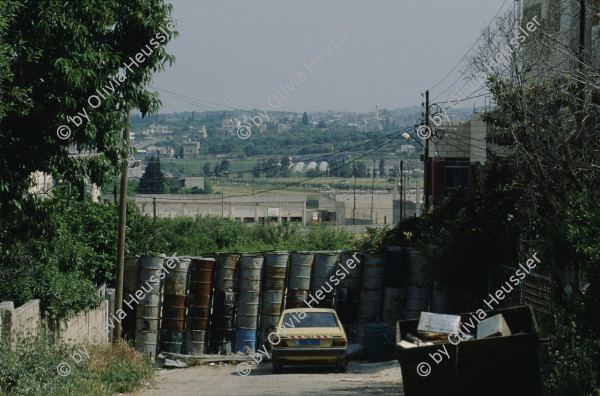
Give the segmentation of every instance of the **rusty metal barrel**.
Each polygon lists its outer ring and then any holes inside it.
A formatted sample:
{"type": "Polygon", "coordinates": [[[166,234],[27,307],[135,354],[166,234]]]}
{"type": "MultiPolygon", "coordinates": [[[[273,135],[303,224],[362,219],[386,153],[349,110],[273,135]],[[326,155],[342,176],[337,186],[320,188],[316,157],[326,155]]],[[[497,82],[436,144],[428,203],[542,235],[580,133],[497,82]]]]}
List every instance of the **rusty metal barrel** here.
{"type": "Polygon", "coordinates": [[[339,252],[318,252],[315,256],[313,266],[311,282],[311,289],[313,297],[317,291],[321,290],[324,295],[318,306],[320,308],[333,308],[335,292],[335,283],[331,280],[332,278],[336,279],[335,271],[336,273],[339,252]]]}
{"type": "Polygon", "coordinates": [[[228,354],[232,352],[232,348],[235,337],[235,329],[234,325],[237,293],[234,293],[234,275],[239,262],[239,254],[234,254],[222,253],[217,256],[215,274],[215,289],[213,299],[213,309],[208,347],[210,353],[224,354],[228,354]]]}
{"type": "Polygon", "coordinates": [[[421,252],[411,249],[410,248],[409,257],[409,266],[408,281],[406,299],[406,311],[405,318],[410,319],[419,318],[422,311],[427,311],[429,307],[429,298],[431,286],[431,283],[425,272],[425,260],[421,252]]]}
{"type": "Polygon", "coordinates": [[[240,286],[239,301],[236,322],[236,341],[235,350],[244,353],[249,349],[253,351],[256,349],[256,339],[260,302],[260,292],[262,269],[264,259],[263,255],[243,254],[240,260],[240,286]]]}
{"type": "Polygon", "coordinates": [[[270,326],[276,326],[282,309],[286,274],[289,252],[281,251],[271,252],[265,254],[263,280],[264,278],[259,333],[260,344],[269,346],[267,338],[270,326]]]}
{"type": "MultiPolygon", "coordinates": [[[[158,335],[160,314],[161,294],[161,283],[157,284],[150,278],[157,279],[161,278],[156,275],[163,272],[164,268],[165,260],[164,256],[142,256],[140,259],[140,272],[138,285],[138,289],[145,293],[143,298],[137,304],[135,342],[136,349],[153,360],[156,358],[158,346],[158,335]],[[146,294],[145,290],[150,290],[146,294]]],[[[125,301],[132,301],[128,299],[125,301]]]]}
{"type": "Polygon", "coordinates": [[[216,269],[215,290],[223,292],[234,292],[233,283],[234,274],[239,258],[239,254],[228,254],[219,254],[217,258],[216,269]]]}
{"type": "Polygon", "coordinates": [[[392,246],[387,248],[385,255],[385,272],[383,296],[382,321],[387,323],[388,337],[389,341],[395,340],[395,328],[396,321],[404,319],[405,310],[406,306],[405,301],[408,273],[409,259],[409,248],[392,246]]]}
{"type": "Polygon", "coordinates": [[[235,321],[235,294],[231,292],[215,291],[213,298],[213,315],[212,313],[209,341],[209,349],[210,353],[224,354],[228,354],[232,352],[235,335],[235,329],[234,325],[235,321]]]}
{"type": "Polygon", "coordinates": [[[314,257],[314,252],[307,252],[299,251],[297,252],[292,252],[290,256],[289,273],[287,289],[286,308],[295,308],[306,307],[305,301],[306,301],[310,287],[311,274],[314,257]]]}
{"type": "MultiPolygon", "coordinates": [[[[124,271],[123,296],[126,301],[132,301],[130,296],[134,295],[138,288],[140,256],[134,257],[126,257],[124,261],[124,271]]],[[[123,304],[122,308],[127,316],[122,320],[123,336],[127,339],[133,341],[135,336],[135,327],[137,311],[137,304],[132,304],[131,309],[127,304],[123,304]]]]}
{"type": "Polygon", "coordinates": [[[162,315],[160,344],[162,351],[181,354],[183,345],[185,326],[186,296],[189,270],[191,258],[175,258],[176,266],[168,272],[165,278],[165,282],[162,315]]]}
{"type": "Polygon", "coordinates": [[[357,342],[364,345],[364,336],[365,326],[369,323],[376,322],[381,319],[384,276],[384,254],[377,252],[367,252],[362,255],[363,259],[362,266],[362,277],[357,327],[357,342]]]}
{"type": "Polygon", "coordinates": [[[350,259],[356,264],[356,267],[346,272],[340,269],[340,273],[344,275],[342,280],[342,275],[339,276],[340,282],[336,289],[335,304],[335,308],[339,318],[345,330],[350,342],[354,342],[356,335],[356,325],[358,317],[358,309],[360,290],[360,283],[363,258],[358,252],[344,251],[340,256],[340,262],[346,269],[350,259]]]}
{"type": "Polygon", "coordinates": [[[273,252],[265,253],[264,268],[264,290],[284,290],[285,286],[285,281],[288,258],[289,258],[289,252],[283,251],[277,251],[273,252]]]}
{"type": "Polygon", "coordinates": [[[185,349],[188,354],[204,354],[207,340],[206,333],[209,321],[213,270],[215,262],[215,258],[192,257],[190,265],[190,280],[187,327],[185,334],[185,349]]]}

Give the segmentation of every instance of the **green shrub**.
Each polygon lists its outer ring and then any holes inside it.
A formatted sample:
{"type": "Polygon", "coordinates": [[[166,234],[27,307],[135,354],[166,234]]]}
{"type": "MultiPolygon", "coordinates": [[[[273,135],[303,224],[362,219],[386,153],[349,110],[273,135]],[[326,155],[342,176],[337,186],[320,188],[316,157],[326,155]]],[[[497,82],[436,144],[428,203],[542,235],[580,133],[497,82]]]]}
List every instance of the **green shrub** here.
{"type": "Polygon", "coordinates": [[[576,395],[589,395],[600,386],[598,379],[600,368],[600,342],[597,335],[591,334],[579,327],[571,317],[558,309],[546,326],[544,333],[549,334],[550,338],[549,344],[541,348],[542,376],[546,395],[551,396],[576,395]]]}
{"type": "Polygon", "coordinates": [[[0,340],[0,394],[13,396],[28,395],[74,396],[87,395],[111,395],[116,392],[130,392],[135,390],[145,381],[149,380],[153,375],[153,365],[149,360],[144,358],[129,345],[122,343],[114,347],[85,345],[90,357],[85,357],[78,365],[69,358],[69,353],[82,346],[68,347],[62,344],[53,344],[46,335],[24,337],[18,339],[14,347],[6,339],[0,340]],[[60,376],[57,371],[57,367],[62,362],[70,363],[71,373],[67,376],[60,376]]]}

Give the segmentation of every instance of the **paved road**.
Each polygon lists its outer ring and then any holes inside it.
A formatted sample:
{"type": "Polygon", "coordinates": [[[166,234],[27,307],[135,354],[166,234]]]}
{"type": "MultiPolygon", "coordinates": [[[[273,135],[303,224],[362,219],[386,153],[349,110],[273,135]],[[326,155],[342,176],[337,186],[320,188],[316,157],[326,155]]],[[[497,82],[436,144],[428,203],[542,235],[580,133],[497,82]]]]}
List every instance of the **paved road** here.
{"type": "Polygon", "coordinates": [[[346,374],[334,373],[326,367],[307,367],[293,368],[285,367],[282,374],[272,374],[272,367],[269,362],[254,367],[248,376],[238,376],[235,365],[225,366],[202,366],[183,369],[171,369],[159,370],[154,385],[135,394],[137,396],[175,395],[179,396],[196,395],[249,395],[288,395],[402,395],[400,367],[397,362],[387,362],[376,365],[350,361],[346,374]]]}

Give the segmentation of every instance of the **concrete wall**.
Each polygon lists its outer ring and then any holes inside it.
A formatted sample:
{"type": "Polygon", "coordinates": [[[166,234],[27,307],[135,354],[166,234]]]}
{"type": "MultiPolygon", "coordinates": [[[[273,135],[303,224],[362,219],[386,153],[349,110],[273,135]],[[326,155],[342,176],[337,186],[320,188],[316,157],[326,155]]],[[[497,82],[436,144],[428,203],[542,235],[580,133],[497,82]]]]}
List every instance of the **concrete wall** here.
{"type": "Polygon", "coordinates": [[[392,224],[394,220],[393,199],[394,197],[392,193],[385,193],[375,192],[372,196],[371,192],[357,192],[355,197],[352,192],[347,192],[339,193],[323,193],[319,195],[319,211],[336,212],[336,225],[353,225],[353,215],[355,225],[375,225],[392,224]],[[371,207],[372,208],[372,220],[371,217],[371,207]]]}
{"type": "Polygon", "coordinates": [[[2,322],[2,336],[13,338],[17,335],[38,335],[41,328],[40,304],[40,300],[31,300],[17,308],[14,308],[14,303],[10,301],[0,303],[0,315],[2,322]]]}
{"type": "Polygon", "coordinates": [[[108,343],[110,340],[100,331],[95,331],[93,328],[104,329],[108,320],[109,304],[108,300],[104,300],[97,309],[81,312],[76,316],[68,320],[48,320],[49,328],[56,338],[61,340],[70,345],[75,345],[80,344],[92,334],[99,334],[96,336],[92,336],[91,342],[98,343],[98,335],[102,337],[102,343],[108,343]]]}
{"type": "Polygon", "coordinates": [[[211,215],[220,216],[222,212],[224,217],[235,219],[245,222],[251,218],[253,222],[257,222],[262,218],[276,217],[279,223],[282,219],[301,218],[302,224],[308,224],[313,220],[306,217],[306,194],[265,194],[250,196],[230,197],[214,194],[204,195],[182,194],[161,194],[157,195],[143,194],[127,197],[141,207],[146,214],[153,215],[154,197],[156,204],[156,217],[170,217],[185,216],[190,217],[211,215]],[[278,216],[269,216],[269,208],[279,212],[278,216]]]}
{"type": "MultiPolygon", "coordinates": [[[[14,303],[10,301],[0,303],[0,335],[8,337],[14,340],[18,336],[39,335],[45,321],[48,329],[55,339],[60,339],[69,344],[76,344],[80,343],[92,333],[95,326],[101,329],[105,327],[107,322],[109,309],[107,300],[103,301],[100,307],[90,311],[81,312],[76,316],[68,320],[60,320],[42,319],[39,300],[31,300],[17,308],[14,308],[14,303]]],[[[102,341],[105,343],[109,341],[107,336],[103,336],[102,341]]],[[[92,341],[96,343],[98,339],[92,341]]]]}

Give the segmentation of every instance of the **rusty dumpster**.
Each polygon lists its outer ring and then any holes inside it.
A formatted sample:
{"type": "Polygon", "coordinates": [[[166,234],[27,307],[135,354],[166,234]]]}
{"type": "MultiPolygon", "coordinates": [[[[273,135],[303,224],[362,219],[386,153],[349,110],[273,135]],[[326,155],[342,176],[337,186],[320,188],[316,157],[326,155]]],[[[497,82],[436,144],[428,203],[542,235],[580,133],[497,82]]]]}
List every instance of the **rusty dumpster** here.
{"type": "MultiPolygon", "coordinates": [[[[419,319],[396,321],[396,354],[401,367],[404,392],[405,396],[466,395],[529,395],[533,396],[542,395],[540,377],[538,350],[539,338],[537,325],[533,311],[529,306],[514,307],[485,311],[487,319],[497,314],[502,314],[512,332],[510,336],[485,338],[459,342],[453,338],[454,345],[447,340],[437,344],[405,349],[398,345],[408,332],[416,336],[419,319]]],[[[460,314],[462,322],[468,321],[475,313],[471,312],[460,314]]]]}

